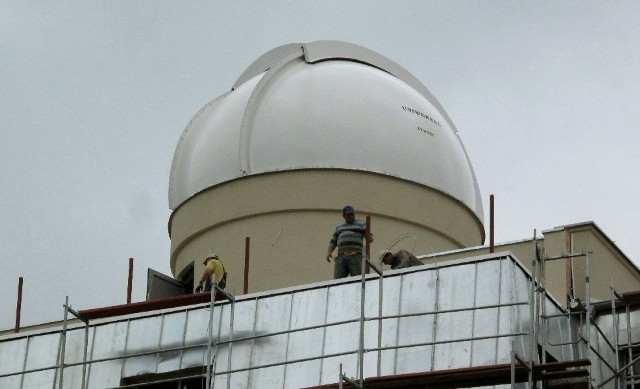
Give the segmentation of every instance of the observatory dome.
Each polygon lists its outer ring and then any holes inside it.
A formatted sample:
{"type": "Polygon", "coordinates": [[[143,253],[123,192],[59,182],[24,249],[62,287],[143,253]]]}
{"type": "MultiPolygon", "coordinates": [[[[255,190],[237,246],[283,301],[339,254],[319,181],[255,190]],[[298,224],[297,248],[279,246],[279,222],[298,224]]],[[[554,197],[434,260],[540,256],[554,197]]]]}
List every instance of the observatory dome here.
{"type": "Polygon", "coordinates": [[[176,149],[170,176],[169,201],[171,209],[175,209],[196,194],[214,186],[246,176],[278,171],[310,169],[341,169],[372,172],[392,176],[425,185],[450,196],[464,205],[483,223],[482,201],[472,166],[454,125],[440,104],[422,84],[402,67],[381,55],[357,45],[333,41],[319,41],[309,43],[289,44],[271,50],[255,61],[240,77],[230,91],[216,98],[201,109],[186,127],[176,149]]]}

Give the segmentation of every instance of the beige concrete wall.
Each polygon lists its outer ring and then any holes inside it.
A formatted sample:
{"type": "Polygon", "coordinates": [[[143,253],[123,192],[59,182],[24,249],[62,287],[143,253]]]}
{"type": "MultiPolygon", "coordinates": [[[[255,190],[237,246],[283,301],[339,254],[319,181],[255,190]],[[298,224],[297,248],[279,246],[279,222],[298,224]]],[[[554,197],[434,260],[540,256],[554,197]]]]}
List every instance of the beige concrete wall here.
{"type": "MultiPolygon", "coordinates": [[[[545,257],[556,257],[569,253],[589,253],[590,273],[589,284],[592,301],[604,301],[610,299],[610,286],[612,281],[615,289],[621,293],[640,290],[640,272],[593,223],[586,223],[553,230],[545,233],[544,246],[545,257]]],[[[559,298],[572,293],[574,297],[586,301],[586,256],[580,256],[576,258],[556,260],[547,265],[547,288],[559,298]]]]}
{"type": "Polygon", "coordinates": [[[355,206],[357,218],[363,220],[369,213],[375,241],[372,245],[372,258],[377,259],[377,252],[386,248],[399,237],[409,235],[394,247],[412,249],[416,253],[428,253],[481,244],[484,239],[484,229],[475,215],[458,201],[436,190],[404,180],[378,174],[358,171],[316,169],[281,172],[247,177],[217,186],[195,196],[175,211],[170,222],[171,243],[171,266],[174,277],[195,260],[196,281],[203,270],[202,259],[212,250],[219,254],[230,274],[228,288],[237,293],[242,293],[245,237],[251,238],[250,253],[249,293],[331,279],[333,275],[333,263],[326,263],[325,255],[329,240],[336,226],[342,222],[341,209],[346,203],[355,206]]]}
{"type": "MultiPolygon", "coordinates": [[[[613,283],[613,288],[619,292],[623,293],[640,290],[640,276],[636,267],[623,258],[619,251],[613,248],[611,243],[601,235],[593,234],[588,228],[569,229],[570,239],[572,239],[573,251],[580,252],[591,252],[589,260],[590,264],[590,292],[593,299],[600,300],[609,300],[611,296],[610,287],[613,283]]],[[[573,264],[574,282],[577,296],[583,299],[585,295],[586,263],[584,259],[574,259],[573,264]]]]}
{"type": "MultiPolygon", "coordinates": [[[[545,286],[550,293],[562,304],[567,304],[570,292],[570,276],[567,272],[567,263],[571,259],[562,259],[545,261],[545,286]]],[[[567,236],[564,229],[544,232],[544,238],[539,245],[543,251],[542,253],[545,258],[554,258],[562,256],[570,252],[567,242],[567,236]]],[[[532,252],[529,256],[528,266],[531,267],[532,252]]]]}

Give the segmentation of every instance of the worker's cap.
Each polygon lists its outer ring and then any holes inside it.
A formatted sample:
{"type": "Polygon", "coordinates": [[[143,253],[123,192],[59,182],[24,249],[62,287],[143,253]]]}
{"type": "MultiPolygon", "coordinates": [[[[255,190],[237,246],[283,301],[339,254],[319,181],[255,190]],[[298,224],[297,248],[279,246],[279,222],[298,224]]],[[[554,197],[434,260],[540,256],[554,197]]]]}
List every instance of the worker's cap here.
{"type": "Polygon", "coordinates": [[[350,214],[351,214],[355,213],[355,209],[352,206],[348,205],[343,208],[343,215],[350,214]]]}
{"type": "Polygon", "coordinates": [[[379,259],[381,260],[388,254],[393,254],[389,251],[387,250],[383,250],[380,252],[379,259]]]}
{"type": "Polygon", "coordinates": [[[203,261],[203,265],[204,264],[206,265],[209,260],[213,259],[217,259],[219,258],[217,254],[214,254],[209,256],[203,261]]]}

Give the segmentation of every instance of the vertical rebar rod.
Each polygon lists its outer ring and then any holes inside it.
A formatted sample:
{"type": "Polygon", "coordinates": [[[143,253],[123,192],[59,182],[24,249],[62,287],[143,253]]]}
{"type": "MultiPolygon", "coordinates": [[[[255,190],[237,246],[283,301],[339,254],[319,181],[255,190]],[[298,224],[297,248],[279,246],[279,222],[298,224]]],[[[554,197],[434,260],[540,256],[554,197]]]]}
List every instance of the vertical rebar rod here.
{"type": "Polygon", "coordinates": [[[68,308],[68,302],[69,298],[66,295],[64,307],[64,312],[63,327],[61,335],[60,355],[59,364],[59,389],[63,389],[63,378],[64,370],[65,354],[66,334],[67,330],[68,308]]]}
{"type": "Polygon", "coordinates": [[[128,283],[127,286],[127,304],[131,303],[132,288],[133,270],[133,263],[134,259],[129,257],[128,283]]]}
{"type": "Polygon", "coordinates": [[[18,284],[18,292],[16,308],[16,316],[14,332],[18,333],[20,329],[21,310],[22,302],[23,278],[24,277],[19,277],[18,284]]]}
{"type": "Polygon", "coordinates": [[[494,236],[495,238],[494,229],[495,231],[494,224],[495,220],[494,213],[495,209],[494,205],[494,201],[495,197],[492,193],[490,196],[490,248],[489,252],[494,254],[495,242],[494,236]]]}
{"type": "MultiPolygon", "coordinates": [[[[366,219],[365,241],[365,254],[367,261],[370,257],[370,249],[371,243],[370,239],[371,229],[371,216],[367,214],[366,219]]],[[[365,266],[367,275],[370,271],[370,268],[368,263],[365,259],[366,266],[365,266]]]]}
{"type": "Polygon", "coordinates": [[[249,284],[248,281],[249,275],[250,253],[250,237],[246,237],[245,240],[245,256],[244,269],[243,290],[243,294],[247,294],[248,292],[248,288],[249,284]]]}

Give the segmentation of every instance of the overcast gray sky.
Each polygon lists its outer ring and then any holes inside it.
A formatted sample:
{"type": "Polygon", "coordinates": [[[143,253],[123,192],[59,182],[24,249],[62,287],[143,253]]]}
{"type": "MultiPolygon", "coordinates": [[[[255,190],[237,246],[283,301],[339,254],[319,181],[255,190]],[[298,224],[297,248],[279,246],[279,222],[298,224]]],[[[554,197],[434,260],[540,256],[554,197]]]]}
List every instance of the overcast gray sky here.
{"type": "Polygon", "coordinates": [[[168,181],[174,149],[186,124],[205,103],[227,91],[250,63],[266,51],[285,43],[332,39],[359,44],[391,58],[417,77],[440,101],[456,125],[472,161],[488,213],[489,194],[496,195],[496,242],[530,238],[533,232],[589,220],[595,221],[636,264],[640,264],[639,209],[640,187],[640,1],[267,1],[135,1],[41,1],[0,1],[0,274],[0,331],[14,326],[18,278],[24,277],[22,325],[61,320],[65,295],[77,310],[125,303],[129,256],[135,258],[133,301],[145,299],[147,267],[169,274],[168,181]]]}

